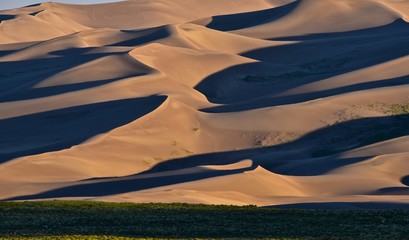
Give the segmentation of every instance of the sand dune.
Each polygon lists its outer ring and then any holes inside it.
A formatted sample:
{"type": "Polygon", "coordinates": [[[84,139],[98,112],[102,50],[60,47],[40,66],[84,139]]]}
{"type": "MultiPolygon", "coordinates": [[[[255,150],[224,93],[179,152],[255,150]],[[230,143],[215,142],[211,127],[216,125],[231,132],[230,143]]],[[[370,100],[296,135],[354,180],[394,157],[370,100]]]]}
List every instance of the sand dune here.
{"type": "Polygon", "coordinates": [[[272,14],[272,21],[266,18],[266,23],[261,24],[234,31],[237,33],[259,38],[270,39],[282,37],[297,36],[321,33],[342,32],[363,29],[385,25],[401,18],[405,17],[401,12],[397,11],[393,8],[389,7],[381,1],[365,0],[359,2],[348,0],[339,1],[335,0],[322,1],[308,0],[302,0],[293,2],[291,8],[287,5],[280,7],[285,8],[285,14],[279,9],[272,14]],[[274,29],[266,32],[264,28],[274,29]],[[273,16],[278,13],[280,16],[273,16]]]}
{"type": "Polygon", "coordinates": [[[385,206],[402,206],[409,202],[409,141],[408,137],[409,91],[409,52],[405,47],[409,42],[409,4],[404,0],[255,0],[192,0],[162,1],[129,0],[115,3],[92,5],[72,5],[57,3],[47,3],[0,12],[0,200],[81,199],[102,201],[151,202],[178,202],[312,208],[381,208],[385,206]]]}

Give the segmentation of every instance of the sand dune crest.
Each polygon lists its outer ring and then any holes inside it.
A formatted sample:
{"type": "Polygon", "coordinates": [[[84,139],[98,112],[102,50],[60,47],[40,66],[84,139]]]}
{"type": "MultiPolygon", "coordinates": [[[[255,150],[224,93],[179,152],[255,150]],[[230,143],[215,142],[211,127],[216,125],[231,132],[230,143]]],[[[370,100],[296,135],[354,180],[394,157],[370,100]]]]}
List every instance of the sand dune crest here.
{"type": "Polygon", "coordinates": [[[91,5],[74,5],[58,3],[46,3],[15,9],[0,11],[0,183],[0,200],[81,199],[104,201],[150,202],[184,202],[193,203],[304,207],[308,206],[342,208],[357,207],[370,208],[372,203],[385,202],[403,204],[409,203],[408,138],[409,91],[408,82],[409,4],[404,0],[174,0],[129,0],[115,3],[91,5]]]}

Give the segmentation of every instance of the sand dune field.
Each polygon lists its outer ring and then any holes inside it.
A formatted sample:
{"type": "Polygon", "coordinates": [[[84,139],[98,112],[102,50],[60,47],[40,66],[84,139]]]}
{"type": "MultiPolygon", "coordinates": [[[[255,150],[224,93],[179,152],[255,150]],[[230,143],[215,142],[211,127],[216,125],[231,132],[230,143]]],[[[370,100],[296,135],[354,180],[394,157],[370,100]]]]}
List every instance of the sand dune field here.
{"type": "Polygon", "coordinates": [[[79,199],[120,202],[174,202],[319,208],[409,208],[409,2],[405,0],[130,0],[122,2],[92,5],[71,5],[59,3],[46,3],[0,12],[0,200],[79,199]]]}

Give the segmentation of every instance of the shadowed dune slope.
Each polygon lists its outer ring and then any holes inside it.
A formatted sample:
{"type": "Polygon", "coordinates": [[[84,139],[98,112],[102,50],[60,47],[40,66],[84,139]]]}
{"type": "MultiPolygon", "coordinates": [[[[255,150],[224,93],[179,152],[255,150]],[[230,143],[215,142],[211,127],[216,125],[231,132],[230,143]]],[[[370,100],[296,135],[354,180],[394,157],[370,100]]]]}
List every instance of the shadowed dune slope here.
{"type": "Polygon", "coordinates": [[[210,0],[150,0],[130,0],[114,3],[91,5],[73,5],[57,3],[46,3],[0,12],[0,200],[81,199],[100,201],[153,202],[177,202],[244,205],[251,204],[284,208],[365,209],[408,208],[409,198],[409,53],[406,47],[409,43],[409,6],[406,0],[210,0]]]}

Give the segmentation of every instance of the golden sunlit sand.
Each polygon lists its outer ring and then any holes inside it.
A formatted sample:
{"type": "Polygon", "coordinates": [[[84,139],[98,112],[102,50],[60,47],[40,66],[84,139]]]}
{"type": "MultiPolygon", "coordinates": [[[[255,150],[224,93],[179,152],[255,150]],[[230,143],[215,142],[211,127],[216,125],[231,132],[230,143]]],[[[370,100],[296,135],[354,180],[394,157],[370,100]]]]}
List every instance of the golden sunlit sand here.
{"type": "Polygon", "coordinates": [[[405,0],[154,0],[129,0],[115,3],[91,5],[71,5],[59,3],[48,3],[0,12],[0,200],[76,199],[121,202],[172,202],[272,206],[320,203],[337,208],[347,208],[355,203],[365,209],[373,204],[403,207],[409,202],[409,50],[409,3],[405,0]]]}

